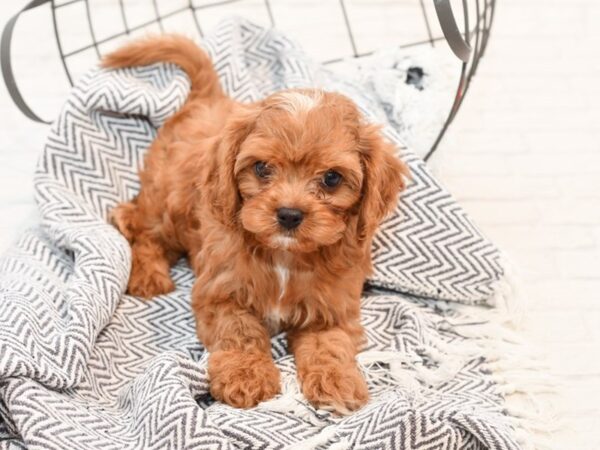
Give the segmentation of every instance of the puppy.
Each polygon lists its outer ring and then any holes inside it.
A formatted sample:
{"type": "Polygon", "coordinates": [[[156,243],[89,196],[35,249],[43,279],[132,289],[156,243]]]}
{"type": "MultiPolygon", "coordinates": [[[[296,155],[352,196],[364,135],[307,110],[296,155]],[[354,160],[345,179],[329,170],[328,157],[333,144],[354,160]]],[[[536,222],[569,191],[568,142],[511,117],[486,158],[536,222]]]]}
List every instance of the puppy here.
{"type": "Polygon", "coordinates": [[[363,406],[368,400],[368,388],[354,360],[365,338],[360,321],[360,297],[365,278],[371,271],[370,243],[379,223],[395,205],[408,168],[393,155],[394,147],[381,138],[378,127],[365,123],[354,103],[343,95],[314,89],[296,89],[279,92],[253,104],[241,104],[225,96],[208,56],[190,40],[179,36],[165,36],[136,41],[105,57],[102,66],[112,69],[167,61],[181,67],[188,74],[192,87],[187,102],[160,130],[145,159],[139,195],[132,201],[118,205],[112,212],[112,221],[132,245],[132,264],[128,292],[148,299],[175,289],[168,270],[182,255],[186,255],[197,277],[192,292],[192,307],[196,320],[198,337],[210,352],[208,367],[212,397],[236,407],[249,408],[280,393],[280,377],[271,355],[270,335],[284,329],[294,356],[303,393],[312,404],[344,414],[363,406]]]}

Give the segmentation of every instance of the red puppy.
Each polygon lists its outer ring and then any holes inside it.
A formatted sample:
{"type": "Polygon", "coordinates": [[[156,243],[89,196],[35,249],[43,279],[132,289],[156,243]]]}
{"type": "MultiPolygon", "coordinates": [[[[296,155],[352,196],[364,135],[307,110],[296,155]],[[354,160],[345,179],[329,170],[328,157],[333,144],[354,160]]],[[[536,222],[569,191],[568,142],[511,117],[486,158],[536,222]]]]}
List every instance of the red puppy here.
{"type": "Polygon", "coordinates": [[[314,406],[331,408],[342,414],[360,407],[368,400],[368,389],[354,359],[364,339],[360,318],[360,295],[365,278],[371,271],[370,242],[379,223],[395,205],[408,168],[393,155],[394,147],[381,138],[378,127],[365,123],[354,103],[344,96],[315,89],[298,89],[279,92],[253,104],[241,104],[225,96],[208,56],[190,40],[176,36],[164,36],[134,42],[104,58],[103,67],[116,68],[160,62],[177,63],[191,79],[191,94],[182,109],[164,124],[146,156],[144,169],[140,172],[141,190],[136,199],[119,205],[112,213],[113,222],[131,243],[133,258],[128,293],[148,298],[171,291],[174,287],[169,272],[170,265],[186,254],[198,278],[192,290],[192,307],[196,318],[198,336],[210,352],[209,369],[212,396],[236,407],[251,407],[276,395],[280,390],[280,376],[271,356],[270,333],[286,329],[304,395],[314,406]]]}

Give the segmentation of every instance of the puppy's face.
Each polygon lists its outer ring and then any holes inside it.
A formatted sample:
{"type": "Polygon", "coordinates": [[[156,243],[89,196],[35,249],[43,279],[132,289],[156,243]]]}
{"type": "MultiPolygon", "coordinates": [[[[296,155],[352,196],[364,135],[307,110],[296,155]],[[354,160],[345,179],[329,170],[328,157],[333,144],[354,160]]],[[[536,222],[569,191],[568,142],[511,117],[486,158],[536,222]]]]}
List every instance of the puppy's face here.
{"type": "Polygon", "coordinates": [[[373,220],[378,221],[395,204],[394,199],[401,186],[404,167],[384,148],[385,144],[374,128],[361,124],[360,116],[353,103],[341,95],[309,90],[284,91],[266,99],[243,124],[245,131],[233,158],[233,182],[238,195],[237,215],[242,227],[266,247],[294,252],[310,252],[335,243],[341,239],[348,227],[364,227],[373,220]],[[369,211],[368,202],[377,203],[376,210],[369,211]],[[361,212],[374,216],[361,218],[361,212]],[[383,179],[377,180],[372,178],[378,174],[383,179]]]}

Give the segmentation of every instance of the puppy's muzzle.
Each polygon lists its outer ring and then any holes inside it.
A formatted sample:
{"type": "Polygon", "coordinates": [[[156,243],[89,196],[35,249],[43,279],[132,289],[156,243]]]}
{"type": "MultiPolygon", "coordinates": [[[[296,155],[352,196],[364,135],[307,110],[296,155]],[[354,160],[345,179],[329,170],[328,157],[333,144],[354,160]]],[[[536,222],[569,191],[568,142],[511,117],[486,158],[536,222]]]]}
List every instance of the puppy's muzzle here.
{"type": "Polygon", "coordinates": [[[292,208],[279,208],[277,211],[277,219],[279,224],[284,228],[288,230],[292,230],[296,228],[300,225],[303,220],[303,213],[301,210],[292,208]]]}

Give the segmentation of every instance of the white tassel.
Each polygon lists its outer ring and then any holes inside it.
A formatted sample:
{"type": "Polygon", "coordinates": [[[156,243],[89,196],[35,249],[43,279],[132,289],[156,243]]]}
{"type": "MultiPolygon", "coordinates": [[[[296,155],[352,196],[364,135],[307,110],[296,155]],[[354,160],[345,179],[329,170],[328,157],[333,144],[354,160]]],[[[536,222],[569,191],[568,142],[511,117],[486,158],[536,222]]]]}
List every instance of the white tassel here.
{"type": "Polygon", "coordinates": [[[453,327],[457,334],[466,338],[475,339],[479,339],[494,340],[514,344],[524,345],[526,342],[524,338],[516,332],[510,329],[504,327],[496,323],[489,323],[484,326],[475,326],[469,323],[464,324],[454,323],[453,327]]]}
{"type": "Polygon", "coordinates": [[[530,373],[526,375],[512,375],[507,379],[511,380],[515,388],[515,392],[519,393],[534,394],[555,394],[559,385],[555,378],[550,375],[542,375],[538,377],[530,373]]]}
{"type": "MultiPolygon", "coordinates": [[[[496,352],[495,358],[491,358],[486,354],[486,358],[487,363],[484,365],[485,369],[495,373],[500,373],[520,371],[544,371],[549,370],[549,366],[546,361],[540,359],[539,355],[533,354],[523,350],[521,355],[512,354],[501,357],[500,352],[496,352]]],[[[516,353],[516,349],[510,349],[515,353],[516,353]]]]}

